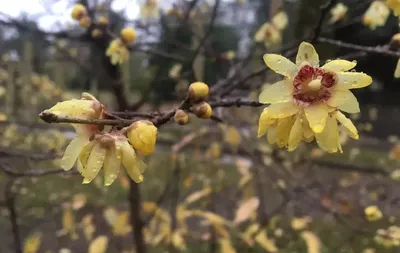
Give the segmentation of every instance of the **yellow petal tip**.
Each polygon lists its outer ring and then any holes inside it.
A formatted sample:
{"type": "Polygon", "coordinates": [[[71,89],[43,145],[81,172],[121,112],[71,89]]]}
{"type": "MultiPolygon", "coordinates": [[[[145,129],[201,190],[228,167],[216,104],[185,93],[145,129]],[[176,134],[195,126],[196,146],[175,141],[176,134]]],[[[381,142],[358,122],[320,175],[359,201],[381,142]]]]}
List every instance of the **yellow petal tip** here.
{"type": "Polygon", "coordinates": [[[312,129],[314,133],[318,134],[322,133],[322,132],[324,129],[324,125],[317,125],[312,128],[312,129]]]}

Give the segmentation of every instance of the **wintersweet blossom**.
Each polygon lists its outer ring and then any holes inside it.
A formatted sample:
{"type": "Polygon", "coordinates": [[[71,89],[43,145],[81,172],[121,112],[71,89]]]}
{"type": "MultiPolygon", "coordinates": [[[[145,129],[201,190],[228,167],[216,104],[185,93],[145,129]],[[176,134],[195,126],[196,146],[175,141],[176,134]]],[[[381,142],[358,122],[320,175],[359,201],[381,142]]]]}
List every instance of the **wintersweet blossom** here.
{"type": "Polygon", "coordinates": [[[389,16],[390,12],[389,8],[388,7],[384,2],[380,1],[373,1],[367,10],[364,14],[362,21],[364,25],[368,26],[371,30],[375,30],[377,27],[384,26],[389,16]]]}
{"type": "MultiPolygon", "coordinates": [[[[101,119],[103,116],[103,105],[93,96],[87,93],[83,93],[80,100],[76,99],[69,100],[57,103],[57,104],[49,109],[44,111],[44,113],[49,112],[58,116],[71,117],[83,119],[101,119]]],[[[93,136],[100,131],[97,125],[83,124],[71,124],[74,128],[77,134],[77,135],[70,143],[65,150],[64,155],[61,161],[61,166],[64,170],[68,170],[72,168],[76,161],[78,157],[80,152],[85,145],[89,143],[89,139],[93,136]]]]}
{"type": "Polygon", "coordinates": [[[145,1],[140,7],[140,16],[143,18],[157,18],[159,17],[158,0],[145,0],[145,1]]]}
{"type": "Polygon", "coordinates": [[[333,24],[333,23],[337,23],[336,22],[344,19],[348,11],[348,7],[342,3],[339,3],[335,5],[336,6],[332,8],[330,12],[331,13],[331,17],[329,22],[333,24]]]}
{"type": "Polygon", "coordinates": [[[288,18],[286,13],[284,12],[278,12],[271,20],[271,22],[267,22],[262,25],[257,31],[254,37],[254,41],[257,42],[263,42],[267,48],[268,47],[273,46],[281,44],[282,38],[282,34],[283,30],[287,27],[288,22],[288,18]]]}
{"type": "Polygon", "coordinates": [[[366,208],[365,208],[364,212],[367,220],[372,221],[380,220],[383,216],[382,212],[380,210],[377,206],[373,205],[374,206],[369,206],[366,208]]]}
{"type": "Polygon", "coordinates": [[[121,64],[129,59],[129,51],[124,43],[119,39],[114,39],[109,45],[109,46],[106,51],[106,56],[109,56],[113,65],[120,64],[121,64]]]}
{"type": "Polygon", "coordinates": [[[302,42],[299,47],[295,63],[281,55],[273,54],[264,54],[264,61],[269,68],[286,78],[264,89],[259,96],[259,102],[271,105],[263,110],[259,120],[258,136],[260,137],[266,134],[270,144],[276,143],[280,147],[288,147],[289,151],[295,150],[302,140],[309,142],[315,138],[319,146],[328,153],[342,152],[339,136],[337,120],[354,140],[359,138],[357,129],[351,121],[341,112],[356,113],[360,112],[358,101],[349,89],[366,87],[371,84],[372,78],[365,73],[353,72],[347,72],[356,66],[356,61],[336,60],[330,61],[319,68],[319,57],[311,43],[302,42]]]}
{"type": "Polygon", "coordinates": [[[122,134],[117,132],[115,133],[105,133],[96,135],[94,139],[81,150],[79,157],[83,168],[81,173],[84,178],[83,183],[86,184],[90,183],[97,175],[102,167],[104,170],[104,184],[107,186],[111,185],[117,177],[122,163],[131,179],[137,183],[143,182],[143,178],[142,174],[145,170],[146,166],[142,160],[137,157],[135,151],[128,141],[128,139],[122,134]]]}
{"type": "Polygon", "coordinates": [[[386,2],[387,6],[393,10],[395,16],[399,16],[400,12],[400,0],[387,0],[386,2]]]}
{"type": "Polygon", "coordinates": [[[375,241],[383,246],[387,248],[398,247],[400,246],[400,227],[396,226],[390,226],[389,228],[385,229],[380,229],[377,231],[377,235],[375,237],[375,241]]]}
{"type": "Polygon", "coordinates": [[[144,155],[148,155],[154,152],[157,136],[157,129],[151,121],[145,120],[135,121],[130,127],[129,125],[127,135],[132,146],[138,151],[144,155]]]}

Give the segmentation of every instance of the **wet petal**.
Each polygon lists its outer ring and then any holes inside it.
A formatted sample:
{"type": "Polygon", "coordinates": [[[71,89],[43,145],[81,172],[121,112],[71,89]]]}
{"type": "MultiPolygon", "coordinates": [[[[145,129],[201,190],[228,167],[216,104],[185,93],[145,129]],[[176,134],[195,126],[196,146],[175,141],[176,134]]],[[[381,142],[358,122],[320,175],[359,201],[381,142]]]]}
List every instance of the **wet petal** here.
{"type": "Polygon", "coordinates": [[[304,62],[307,62],[313,66],[318,67],[319,65],[319,57],[313,45],[307,42],[302,42],[299,47],[299,49],[296,58],[296,65],[299,66],[304,62]]]}
{"type": "Polygon", "coordinates": [[[91,142],[83,147],[79,155],[79,159],[84,169],[87,165],[87,161],[89,157],[91,151],[93,147],[96,142],[94,141],[91,142]]]}
{"type": "Polygon", "coordinates": [[[90,153],[89,157],[87,161],[87,165],[85,167],[83,175],[85,176],[83,183],[86,184],[90,183],[97,175],[102,167],[103,167],[104,162],[106,153],[106,150],[100,143],[96,142],[93,147],[90,153]]]}
{"type": "Polygon", "coordinates": [[[308,141],[306,140],[311,140],[312,142],[314,135],[314,133],[310,127],[308,120],[304,117],[303,118],[303,135],[305,140],[308,141]]]}
{"type": "Polygon", "coordinates": [[[143,173],[144,173],[147,167],[147,166],[144,162],[144,161],[139,158],[137,158],[136,161],[136,165],[140,172],[143,173]]]}
{"type": "Polygon", "coordinates": [[[126,169],[127,172],[130,177],[134,182],[139,183],[143,181],[143,177],[140,172],[139,168],[137,166],[137,162],[136,155],[134,150],[129,144],[127,141],[122,141],[120,144],[121,149],[122,153],[122,163],[126,169]]]}
{"type": "Polygon", "coordinates": [[[328,108],[326,104],[320,103],[322,104],[312,105],[305,107],[305,113],[310,126],[314,133],[321,133],[324,129],[326,124],[326,120],[328,116],[328,108]]]}
{"type": "Polygon", "coordinates": [[[273,144],[276,142],[276,127],[272,127],[268,129],[267,135],[267,139],[268,143],[272,145],[273,144]]]}
{"type": "Polygon", "coordinates": [[[303,138],[303,126],[302,128],[303,122],[301,121],[303,121],[302,117],[297,117],[290,132],[288,143],[288,151],[292,151],[296,149],[298,145],[303,138]]]}
{"type": "Polygon", "coordinates": [[[354,139],[359,139],[358,131],[353,122],[342,113],[340,111],[336,111],[334,114],[334,115],[336,118],[344,128],[349,135],[354,139]]]}
{"type": "Polygon", "coordinates": [[[110,148],[107,153],[104,162],[104,185],[107,186],[111,185],[114,182],[118,175],[121,165],[121,161],[117,157],[116,151],[115,148],[110,148]]]}
{"type": "Polygon", "coordinates": [[[298,68],[295,64],[285,57],[281,55],[275,54],[265,54],[263,57],[264,61],[268,67],[277,73],[287,77],[293,77],[296,73],[298,69],[298,68]]]}
{"type": "Polygon", "coordinates": [[[271,118],[267,108],[265,108],[261,114],[259,120],[258,133],[258,137],[265,135],[269,127],[273,125],[275,123],[276,119],[271,118]]]}
{"type": "Polygon", "coordinates": [[[292,100],[292,87],[288,81],[287,80],[283,80],[276,83],[266,87],[261,93],[259,96],[259,102],[268,104],[288,102],[292,100]]]}
{"type": "Polygon", "coordinates": [[[288,118],[280,119],[278,122],[276,129],[276,142],[279,148],[280,147],[281,148],[287,146],[289,138],[290,132],[294,123],[294,117],[286,117],[288,118]]]}
{"type": "Polygon", "coordinates": [[[340,105],[337,108],[343,111],[350,113],[359,113],[360,111],[359,103],[358,103],[357,99],[354,95],[353,93],[349,93],[347,99],[340,105]]]}
{"type": "Polygon", "coordinates": [[[276,119],[285,118],[291,116],[299,112],[299,109],[292,103],[294,102],[285,102],[287,103],[272,104],[267,108],[268,112],[271,116],[269,117],[274,118],[278,118],[276,119]]]}
{"type": "Polygon", "coordinates": [[[338,138],[339,140],[338,128],[336,120],[334,117],[329,116],[326,120],[326,125],[324,129],[321,133],[315,135],[318,145],[324,150],[329,153],[334,153],[338,151],[338,138]]]}
{"type": "Polygon", "coordinates": [[[337,75],[337,84],[335,85],[335,89],[349,89],[362,88],[367,86],[371,84],[372,82],[372,78],[368,75],[364,73],[358,72],[338,72],[337,75]]]}
{"type": "Polygon", "coordinates": [[[333,93],[332,94],[331,98],[328,99],[327,104],[332,107],[337,107],[343,104],[348,100],[350,99],[354,99],[357,100],[350,90],[335,90],[331,92],[333,93]]]}
{"type": "Polygon", "coordinates": [[[328,71],[337,72],[341,72],[348,71],[354,68],[357,64],[355,61],[339,60],[333,60],[329,62],[328,62],[321,67],[323,69],[328,71]]]}
{"type": "Polygon", "coordinates": [[[61,167],[65,170],[69,170],[73,167],[75,163],[78,158],[81,151],[84,146],[89,143],[89,142],[85,136],[76,136],[70,143],[67,147],[64,153],[63,157],[61,161],[61,167]]]}

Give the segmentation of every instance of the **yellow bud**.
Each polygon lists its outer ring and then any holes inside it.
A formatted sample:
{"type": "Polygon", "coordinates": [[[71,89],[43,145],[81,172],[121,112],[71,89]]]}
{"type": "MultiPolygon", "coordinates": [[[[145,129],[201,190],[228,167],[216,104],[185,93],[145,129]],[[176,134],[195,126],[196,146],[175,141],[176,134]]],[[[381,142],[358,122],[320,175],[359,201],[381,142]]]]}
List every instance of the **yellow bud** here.
{"type": "Polygon", "coordinates": [[[371,221],[375,221],[381,219],[383,215],[379,208],[377,206],[373,205],[374,206],[369,206],[364,210],[367,220],[371,221]]]}
{"type": "Polygon", "coordinates": [[[394,35],[393,36],[391,40],[390,45],[393,48],[391,49],[396,49],[400,48],[400,33],[398,33],[394,35]]]}
{"type": "Polygon", "coordinates": [[[97,28],[95,29],[93,29],[91,35],[94,39],[98,39],[99,38],[103,35],[101,30],[97,28]]]}
{"type": "Polygon", "coordinates": [[[209,89],[208,85],[202,82],[193,82],[189,87],[189,99],[195,101],[202,101],[208,97],[209,93],[209,89]]]}
{"type": "Polygon", "coordinates": [[[87,12],[86,11],[86,7],[84,5],[80,4],[76,4],[76,6],[75,4],[72,10],[71,17],[76,20],[80,20],[82,17],[86,16],[87,12]]]}
{"type": "Polygon", "coordinates": [[[201,102],[203,103],[195,104],[193,107],[193,111],[195,115],[199,118],[205,119],[209,119],[210,118],[212,114],[212,110],[211,106],[207,103],[205,102],[201,102]]]}
{"type": "Polygon", "coordinates": [[[98,20],[98,24],[103,26],[107,26],[109,23],[108,17],[104,16],[101,16],[98,20]]]}
{"type": "Polygon", "coordinates": [[[181,125],[185,125],[188,123],[189,117],[188,115],[185,111],[181,110],[177,110],[174,116],[174,119],[177,124],[181,125]]]}
{"type": "Polygon", "coordinates": [[[125,28],[121,30],[120,35],[123,41],[127,43],[132,43],[136,38],[136,33],[134,29],[132,28],[125,28]]]}
{"type": "Polygon", "coordinates": [[[134,122],[130,126],[127,134],[130,142],[134,149],[140,152],[144,155],[148,155],[154,152],[157,136],[157,128],[153,124],[153,123],[147,120],[142,120],[134,122]]]}
{"type": "Polygon", "coordinates": [[[91,24],[91,20],[90,17],[86,16],[82,17],[79,21],[79,25],[84,28],[89,28],[91,24]]]}

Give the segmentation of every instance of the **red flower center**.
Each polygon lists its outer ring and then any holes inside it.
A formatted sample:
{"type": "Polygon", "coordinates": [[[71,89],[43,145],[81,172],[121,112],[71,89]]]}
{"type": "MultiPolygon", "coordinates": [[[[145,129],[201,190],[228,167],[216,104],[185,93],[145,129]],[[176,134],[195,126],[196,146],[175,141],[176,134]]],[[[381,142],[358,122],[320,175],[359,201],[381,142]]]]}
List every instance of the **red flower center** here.
{"type": "Polygon", "coordinates": [[[312,104],[317,103],[328,100],[331,96],[332,90],[337,81],[337,77],[334,73],[328,72],[320,68],[313,67],[309,65],[304,65],[299,71],[295,77],[293,81],[294,88],[293,95],[294,100],[297,104],[306,106],[312,104]]]}

